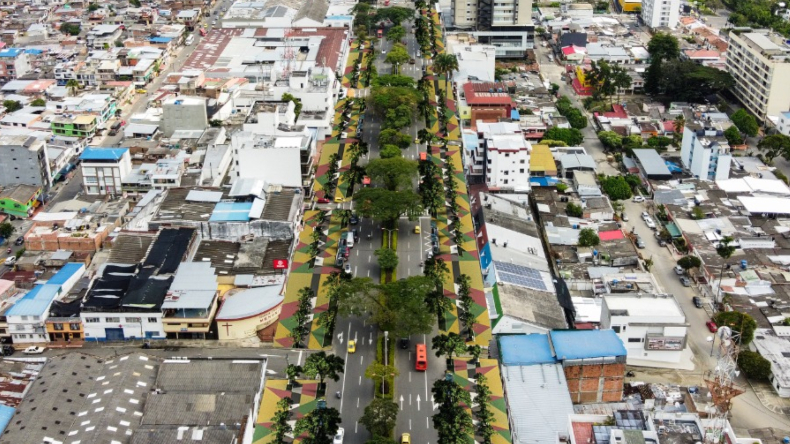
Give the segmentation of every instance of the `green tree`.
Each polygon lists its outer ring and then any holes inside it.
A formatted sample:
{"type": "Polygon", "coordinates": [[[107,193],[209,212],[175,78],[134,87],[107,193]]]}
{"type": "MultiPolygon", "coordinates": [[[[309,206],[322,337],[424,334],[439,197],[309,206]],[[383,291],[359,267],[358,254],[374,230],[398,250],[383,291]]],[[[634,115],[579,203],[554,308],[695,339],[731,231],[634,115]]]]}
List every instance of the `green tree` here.
{"type": "Polygon", "coordinates": [[[644,80],[644,89],[647,94],[655,95],[661,93],[661,84],[663,72],[662,59],[653,59],[645,73],[644,80]]]}
{"type": "Polygon", "coordinates": [[[406,33],[405,29],[402,26],[398,25],[394,26],[387,31],[386,38],[388,40],[391,42],[399,42],[405,37],[406,33]]]}
{"type": "Polygon", "coordinates": [[[581,206],[576,204],[573,202],[569,202],[567,206],[566,207],[566,214],[571,217],[575,217],[578,218],[582,217],[583,213],[583,210],[581,206]]]}
{"type": "Polygon", "coordinates": [[[631,188],[630,186],[623,176],[607,176],[600,180],[603,192],[613,200],[624,200],[629,199],[632,195],[631,188]]]}
{"type": "Polygon", "coordinates": [[[749,350],[741,350],[738,355],[737,363],[746,376],[748,378],[755,381],[769,381],[772,373],[771,368],[771,362],[756,352],[749,350]]]}
{"type": "Polygon", "coordinates": [[[422,214],[422,200],[419,195],[410,190],[400,191],[392,191],[380,188],[364,188],[355,192],[353,198],[356,203],[359,213],[366,217],[370,217],[382,221],[386,228],[394,228],[397,224],[398,219],[403,215],[409,216],[409,220],[414,220],[422,214]]]}
{"type": "MultiPolygon", "coordinates": [[[[388,399],[380,398],[374,398],[371,402],[365,409],[363,414],[360,418],[360,423],[362,423],[373,436],[384,437],[390,437],[396,424],[397,415],[399,409],[397,404],[388,399]]],[[[392,368],[395,372],[397,374],[396,370],[392,368]]],[[[366,378],[368,374],[366,370],[366,378]]]]}
{"type": "Polygon", "coordinates": [[[3,100],[2,104],[8,114],[19,110],[22,109],[23,105],[19,101],[9,100],[3,100]]]}
{"type": "Polygon", "coordinates": [[[633,134],[623,138],[623,148],[627,149],[640,148],[644,145],[644,141],[641,136],[642,135],[637,134],[633,134]]]}
{"type": "Polygon", "coordinates": [[[776,157],[781,156],[790,161],[790,137],[783,134],[774,134],[765,137],[758,143],[757,147],[763,152],[763,156],[770,162],[776,157]]]}
{"type": "Polygon", "coordinates": [[[46,104],[46,100],[42,98],[37,98],[30,103],[31,106],[40,107],[44,107],[46,104]]]}
{"type": "Polygon", "coordinates": [[[292,399],[288,397],[280,399],[277,403],[277,408],[272,419],[274,431],[274,437],[273,444],[285,444],[285,436],[293,430],[289,423],[292,415],[291,409],[292,399]]]}
{"type": "Polygon", "coordinates": [[[672,143],[672,139],[668,137],[660,136],[651,136],[647,141],[647,145],[652,148],[660,149],[664,149],[672,143]]]}
{"type": "Polygon", "coordinates": [[[289,385],[294,385],[297,379],[299,378],[303,371],[302,367],[298,365],[292,364],[288,364],[285,370],[286,377],[288,381],[289,385]]]}
{"type": "Polygon", "coordinates": [[[399,157],[402,157],[402,153],[400,148],[395,145],[384,145],[380,151],[380,159],[387,159],[399,157]]]}
{"type": "Polygon", "coordinates": [[[299,435],[305,433],[309,434],[300,442],[304,444],[333,444],[333,439],[338,429],[341,422],[341,418],[338,410],[329,407],[323,408],[316,408],[301,418],[298,419],[294,428],[294,434],[299,435]]]}
{"type": "Polygon", "coordinates": [[[435,381],[432,390],[434,401],[439,405],[437,413],[433,415],[433,423],[438,435],[439,444],[466,444],[469,436],[474,427],[471,416],[464,406],[472,405],[470,393],[462,388],[451,378],[445,378],[435,381]]]}
{"type": "Polygon", "coordinates": [[[688,255],[681,258],[677,261],[677,265],[684,269],[684,270],[688,271],[693,268],[699,268],[702,264],[700,258],[696,256],[692,256],[688,255]]]}
{"type": "Polygon", "coordinates": [[[677,59],[680,54],[680,48],[678,39],[670,34],[660,32],[653,35],[648,44],[648,51],[651,57],[651,60],[670,60],[677,59]]]}
{"type": "Polygon", "coordinates": [[[418,170],[418,162],[411,160],[398,157],[397,158],[381,159],[374,159],[369,162],[366,168],[367,173],[373,183],[383,186],[386,190],[395,191],[405,189],[411,189],[418,170]]]}
{"type": "Polygon", "coordinates": [[[580,130],[573,128],[568,129],[566,128],[553,127],[545,132],[544,139],[557,140],[565,142],[569,146],[578,146],[584,141],[584,137],[580,130]]]}
{"type": "Polygon", "coordinates": [[[390,74],[386,74],[377,76],[373,81],[374,86],[398,87],[415,88],[415,82],[413,78],[409,76],[390,74]]]}
{"type": "Polygon", "coordinates": [[[592,247],[596,246],[600,243],[600,239],[597,233],[591,228],[585,228],[580,230],[578,240],[578,245],[582,247],[592,247]]]}
{"type": "Polygon", "coordinates": [[[623,145],[623,138],[617,133],[613,131],[601,131],[596,134],[606,150],[611,151],[617,151],[621,149],[623,145]]]}
{"type": "Polygon", "coordinates": [[[736,126],[732,125],[724,131],[724,135],[728,142],[730,146],[739,145],[743,143],[743,139],[740,132],[736,126]]]}
{"type": "Polygon", "coordinates": [[[411,58],[407,51],[406,47],[400,44],[395,44],[392,48],[387,54],[385,58],[386,62],[394,65],[394,72],[397,73],[399,72],[399,67],[407,63],[411,58]]]}
{"type": "Polygon", "coordinates": [[[327,355],[324,351],[320,351],[307,357],[305,361],[304,370],[305,375],[311,378],[318,377],[320,386],[324,386],[324,379],[329,378],[337,382],[340,378],[339,374],[344,372],[344,368],[345,362],[343,358],[331,354],[327,355]]]}
{"type": "Polygon", "coordinates": [[[286,102],[293,102],[295,106],[294,110],[295,116],[295,120],[297,120],[301,112],[303,106],[301,100],[292,95],[288,93],[284,93],[281,98],[281,101],[286,102]]]}
{"type": "Polygon", "coordinates": [[[129,3],[133,6],[138,8],[142,5],[140,0],[129,0],[129,3]]]}
{"type": "Polygon", "coordinates": [[[382,127],[384,129],[394,129],[398,130],[411,125],[413,118],[413,108],[407,105],[400,105],[392,109],[387,110],[384,117],[384,121],[382,127]]]}
{"type": "Polygon", "coordinates": [[[734,246],[730,245],[734,240],[731,236],[725,236],[720,239],[718,246],[716,247],[716,251],[719,256],[726,261],[733,255],[736,249],[734,246]]]}
{"type": "Polygon", "coordinates": [[[311,308],[312,308],[311,301],[314,296],[314,294],[310,287],[304,287],[298,291],[298,300],[297,309],[293,316],[294,325],[291,331],[291,338],[293,341],[294,348],[299,348],[303,338],[309,328],[306,324],[311,308]]]}
{"type": "Polygon", "coordinates": [[[434,59],[434,70],[439,73],[444,73],[447,77],[449,79],[454,71],[457,71],[459,68],[458,60],[455,54],[442,53],[437,55],[434,59]]]}
{"type": "Polygon", "coordinates": [[[79,24],[75,23],[62,23],[59,29],[62,33],[67,34],[73,36],[77,36],[81,33],[81,28],[79,24]]]}
{"type": "Polygon", "coordinates": [[[69,90],[72,96],[76,95],[76,91],[81,87],[80,83],[75,79],[69,79],[66,84],[67,89],[69,90]]]}
{"type": "Polygon", "coordinates": [[[398,147],[402,149],[408,148],[412,143],[412,139],[410,135],[402,133],[394,129],[384,129],[379,133],[378,140],[379,146],[393,145],[398,147]]]}
{"type": "Polygon", "coordinates": [[[745,348],[754,339],[754,333],[757,327],[756,321],[748,314],[735,311],[730,311],[728,312],[720,312],[714,315],[713,320],[720,329],[723,326],[728,326],[736,333],[740,333],[741,335],[739,345],[745,348]]]}
{"type": "Polygon", "coordinates": [[[9,239],[13,234],[15,230],[14,226],[11,223],[7,222],[3,222],[1,223],[0,224],[0,236],[5,237],[3,238],[9,239]]]}
{"type": "Polygon", "coordinates": [[[395,270],[398,264],[399,259],[397,254],[394,250],[387,248],[383,248],[377,249],[374,253],[377,258],[378,264],[382,271],[390,271],[395,270]]]}
{"type": "Polygon", "coordinates": [[[454,332],[450,332],[447,334],[442,334],[435,336],[432,340],[432,350],[435,350],[436,357],[446,356],[448,361],[451,361],[454,355],[458,356],[466,352],[466,344],[463,337],[454,332]]]}
{"type": "Polygon", "coordinates": [[[101,7],[96,3],[89,3],[88,8],[87,8],[89,12],[93,12],[99,9],[101,7]]]}
{"type": "MultiPolygon", "coordinates": [[[[383,384],[387,381],[391,381],[400,374],[397,369],[392,365],[385,365],[378,362],[373,362],[365,369],[365,377],[372,380],[376,385],[383,384]]],[[[391,393],[388,389],[387,393],[391,393]]]]}
{"type": "Polygon", "coordinates": [[[393,23],[398,24],[414,16],[414,9],[396,6],[384,8],[379,8],[376,10],[375,21],[378,22],[390,20],[393,23]]]}
{"type": "Polygon", "coordinates": [[[747,112],[743,107],[730,116],[730,118],[740,131],[748,136],[752,137],[756,136],[759,130],[759,125],[755,117],[747,112]]]}

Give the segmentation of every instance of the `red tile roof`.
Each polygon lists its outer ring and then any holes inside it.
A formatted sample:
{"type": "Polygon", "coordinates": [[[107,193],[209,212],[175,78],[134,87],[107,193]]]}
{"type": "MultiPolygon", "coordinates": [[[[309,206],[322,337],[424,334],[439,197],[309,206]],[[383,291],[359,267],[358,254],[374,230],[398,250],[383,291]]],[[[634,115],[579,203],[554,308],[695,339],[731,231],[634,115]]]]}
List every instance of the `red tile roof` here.
{"type": "Polygon", "coordinates": [[[604,116],[611,119],[612,118],[628,118],[628,115],[625,109],[622,105],[618,105],[616,104],[612,106],[613,111],[604,113],[604,116]]]}
{"type": "Polygon", "coordinates": [[[625,238],[621,230],[612,230],[610,231],[602,231],[598,233],[598,235],[601,241],[608,241],[621,239],[625,238]]]}
{"type": "Polygon", "coordinates": [[[593,436],[592,429],[593,423],[589,422],[572,422],[572,428],[576,444],[585,444],[592,441],[591,440],[593,436]]]}
{"type": "Polygon", "coordinates": [[[463,85],[466,100],[469,105],[513,105],[512,97],[506,92],[491,92],[491,90],[496,91],[499,89],[505,90],[504,85],[495,83],[467,83],[463,85]]]}

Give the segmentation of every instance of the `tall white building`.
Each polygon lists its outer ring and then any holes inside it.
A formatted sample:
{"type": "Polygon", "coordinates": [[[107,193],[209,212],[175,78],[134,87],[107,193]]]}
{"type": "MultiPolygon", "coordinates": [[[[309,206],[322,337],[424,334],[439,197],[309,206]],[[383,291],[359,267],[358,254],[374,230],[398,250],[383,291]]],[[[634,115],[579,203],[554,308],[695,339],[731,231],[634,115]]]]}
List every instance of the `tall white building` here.
{"type": "Polygon", "coordinates": [[[752,32],[730,33],[729,47],[727,55],[727,68],[736,83],[732,91],[747,110],[761,120],[765,120],[770,116],[779,116],[782,112],[787,110],[790,103],[790,90],[787,86],[787,80],[790,76],[790,47],[783,37],[769,30],[750,30],[752,32]]]}
{"type": "Polygon", "coordinates": [[[530,176],[530,155],[532,148],[531,144],[525,140],[518,124],[509,122],[489,123],[477,121],[478,136],[481,140],[482,152],[473,154],[473,163],[477,163],[479,154],[485,154],[485,177],[487,185],[492,188],[522,191],[527,191],[531,188],[529,184],[530,176]]]}
{"type": "Polygon", "coordinates": [[[453,27],[460,29],[472,29],[477,31],[472,33],[479,44],[496,46],[496,57],[523,57],[527,50],[534,48],[534,26],[532,20],[532,10],[533,0],[452,0],[453,27]]]}
{"type": "Polygon", "coordinates": [[[698,179],[715,181],[729,178],[732,157],[730,147],[726,139],[721,135],[722,131],[716,128],[704,127],[694,124],[688,124],[684,129],[681,147],[681,160],[684,166],[698,179]]]}
{"type": "Polygon", "coordinates": [[[680,4],[680,0],[642,0],[641,17],[645,24],[652,29],[663,27],[674,29],[678,24],[680,4]]]}

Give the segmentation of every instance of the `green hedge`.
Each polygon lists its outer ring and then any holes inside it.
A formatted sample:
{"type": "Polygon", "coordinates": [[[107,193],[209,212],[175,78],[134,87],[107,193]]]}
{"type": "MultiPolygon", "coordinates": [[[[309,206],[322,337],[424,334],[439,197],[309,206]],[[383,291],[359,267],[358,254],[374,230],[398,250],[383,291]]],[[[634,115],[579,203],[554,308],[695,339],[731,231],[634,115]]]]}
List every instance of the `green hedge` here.
{"type": "MultiPolygon", "coordinates": [[[[388,378],[388,382],[390,389],[390,394],[382,395],[382,390],[381,383],[377,381],[374,382],[374,396],[378,398],[394,399],[395,388],[394,383],[394,378],[388,378]]],[[[383,347],[384,349],[384,336],[382,335],[377,339],[376,362],[383,364],[384,362],[383,358],[384,354],[383,347]]],[[[396,340],[395,341],[390,337],[388,347],[388,363],[393,366],[394,366],[396,340]]]]}

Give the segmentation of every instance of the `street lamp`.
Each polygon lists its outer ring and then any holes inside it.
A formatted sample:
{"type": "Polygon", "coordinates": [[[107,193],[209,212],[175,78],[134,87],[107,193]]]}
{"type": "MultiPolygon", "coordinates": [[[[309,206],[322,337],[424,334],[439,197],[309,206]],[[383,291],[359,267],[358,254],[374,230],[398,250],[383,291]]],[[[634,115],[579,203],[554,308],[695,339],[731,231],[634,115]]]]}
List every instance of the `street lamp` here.
{"type": "MultiPolygon", "coordinates": [[[[384,362],[385,368],[387,367],[388,363],[388,331],[384,331],[384,362]]],[[[382,379],[382,395],[385,395],[385,379],[382,379]]]]}
{"type": "Polygon", "coordinates": [[[392,249],[392,232],[394,231],[398,231],[398,228],[392,229],[390,229],[382,227],[381,229],[384,231],[386,231],[389,233],[388,242],[388,248],[392,249]]]}
{"type": "MultiPolygon", "coordinates": [[[[720,272],[720,277],[717,290],[714,296],[714,304],[717,306],[719,302],[719,298],[721,291],[722,284],[723,274],[724,269],[730,269],[731,265],[732,264],[723,263],[720,272]]],[[[715,310],[719,307],[714,307],[715,310]]]]}
{"type": "Polygon", "coordinates": [[[713,353],[715,341],[715,335],[711,335],[713,336],[708,336],[706,337],[706,341],[711,343],[711,350],[709,355],[711,358],[713,353]]]}

